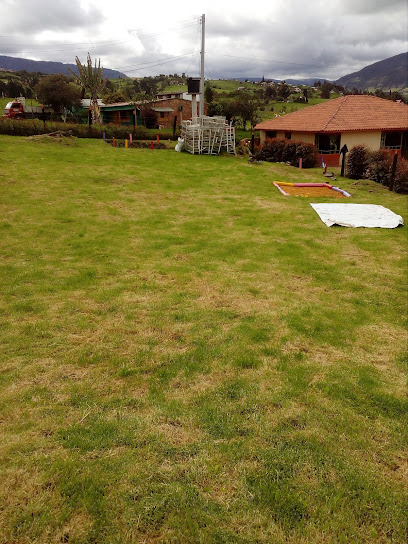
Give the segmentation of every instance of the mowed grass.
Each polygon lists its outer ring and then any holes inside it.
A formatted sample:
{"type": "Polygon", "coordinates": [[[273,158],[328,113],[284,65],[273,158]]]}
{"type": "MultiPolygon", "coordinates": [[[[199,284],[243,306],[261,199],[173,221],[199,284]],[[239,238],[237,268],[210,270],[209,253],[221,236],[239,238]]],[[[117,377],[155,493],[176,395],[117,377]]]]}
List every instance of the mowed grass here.
{"type": "MultiPolygon", "coordinates": [[[[1,136],[0,285],[0,413],[1,420],[0,543],[266,543],[271,544],[406,543],[408,522],[408,406],[406,374],[407,308],[406,230],[326,228],[309,204],[313,199],[282,196],[271,181],[321,181],[321,169],[304,171],[281,165],[253,164],[236,157],[195,156],[168,151],[114,149],[100,141],[31,139],[1,136]]],[[[407,199],[372,182],[344,180],[337,183],[353,195],[351,202],[382,204],[407,219],[407,199]]]]}

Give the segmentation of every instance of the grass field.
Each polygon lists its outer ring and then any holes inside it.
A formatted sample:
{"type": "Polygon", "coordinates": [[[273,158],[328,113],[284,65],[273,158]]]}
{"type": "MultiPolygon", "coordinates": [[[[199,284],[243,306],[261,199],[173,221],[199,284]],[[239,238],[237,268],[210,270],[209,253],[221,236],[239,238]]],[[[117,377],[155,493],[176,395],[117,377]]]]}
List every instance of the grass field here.
{"type": "MultiPolygon", "coordinates": [[[[408,405],[406,376],[407,298],[406,229],[352,229],[324,226],[309,204],[313,199],[281,196],[271,181],[321,181],[321,169],[303,171],[282,165],[253,164],[236,157],[193,156],[172,151],[116,149],[95,140],[52,141],[0,136],[1,231],[0,316],[0,413],[1,420],[0,543],[52,543],[89,544],[166,543],[271,544],[406,543],[408,524],[408,405]]],[[[353,195],[351,202],[382,204],[407,219],[407,199],[372,182],[343,179],[337,183],[353,195]]]]}

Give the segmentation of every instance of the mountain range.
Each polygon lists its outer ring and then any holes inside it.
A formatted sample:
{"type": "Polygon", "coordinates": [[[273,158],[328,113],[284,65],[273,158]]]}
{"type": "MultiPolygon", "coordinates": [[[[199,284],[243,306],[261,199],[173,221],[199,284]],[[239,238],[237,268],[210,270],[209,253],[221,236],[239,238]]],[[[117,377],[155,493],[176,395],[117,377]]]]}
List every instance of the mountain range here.
{"type": "MultiPolygon", "coordinates": [[[[76,74],[77,68],[75,64],[65,64],[60,62],[44,61],[37,61],[29,59],[12,57],[0,55],[0,69],[17,71],[24,70],[28,72],[40,72],[44,74],[57,74],[71,75],[69,69],[73,70],[76,74]]],[[[128,77],[126,75],[116,70],[112,70],[104,67],[103,72],[104,77],[115,79],[128,77]]]]}
{"type": "MultiPolygon", "coordinates": [[[[380,88],[384,90],[390,89],[408,92],[408,51],[367,66],[359,71],[344,76],[333,82],[349,89],[355,88],[365,90],[380,88]]],[[[25,70],[28,72],[40,72],[46,74],[60,73],[70,75],[69,68],[76,72],[76,64],[65,64],[60,62],[42,61],[36,61],[28,59],[5,56],[0,56],[0,68],[16,71],[25,70]]],[[[299,79],[287,79],[285,82],[296,85],[312,85],[316,81],[324,82],[324,78],[316,77],[317,78],[299,79]]],[[[125,74],[115,70],[103,68],[104,77],[111,78],[128,78],[125,74]]],[[[262,78],[247,78],[251,81],[260,81],[262,78]]]]}
{"type": "Polygon", "coordinates": [[[351,89],[355,87],[359,89],[371,89],[380,88],[383,90],[406,90],[408,87],[408,51],[367,66],[359,71],[349,74],[338,79],[335,83],[351,89]]]}

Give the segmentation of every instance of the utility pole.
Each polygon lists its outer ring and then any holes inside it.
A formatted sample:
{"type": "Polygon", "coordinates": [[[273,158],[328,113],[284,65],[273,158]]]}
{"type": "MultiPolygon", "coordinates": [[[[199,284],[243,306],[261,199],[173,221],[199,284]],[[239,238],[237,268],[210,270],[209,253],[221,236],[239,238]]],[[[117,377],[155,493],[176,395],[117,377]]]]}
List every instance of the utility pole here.
{"type": "Polygon", "coordinates": [[[200,94],[199,111],[199,115],[202,116],[204,115],[204,65],[205,43],[205,14],[202,14],[201,21],[202,28],[201,33],[201,63],[200,86],[200,94]]]}

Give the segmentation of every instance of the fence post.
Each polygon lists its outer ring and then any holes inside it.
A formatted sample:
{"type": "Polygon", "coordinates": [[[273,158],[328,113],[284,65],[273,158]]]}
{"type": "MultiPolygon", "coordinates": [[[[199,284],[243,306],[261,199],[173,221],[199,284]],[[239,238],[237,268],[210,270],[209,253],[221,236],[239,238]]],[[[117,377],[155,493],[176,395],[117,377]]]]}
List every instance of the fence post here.
{"type": "Polygon", "coordinates": [[[394,182],[396,170],[397,162],[398,158],[398,154],[396,151],[393,158],[392,168],[391,171],[391,175],[390,179],[389,188],[390,191],[393,191],[394,186],[394,182]]]}

